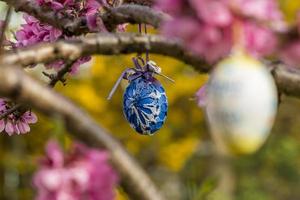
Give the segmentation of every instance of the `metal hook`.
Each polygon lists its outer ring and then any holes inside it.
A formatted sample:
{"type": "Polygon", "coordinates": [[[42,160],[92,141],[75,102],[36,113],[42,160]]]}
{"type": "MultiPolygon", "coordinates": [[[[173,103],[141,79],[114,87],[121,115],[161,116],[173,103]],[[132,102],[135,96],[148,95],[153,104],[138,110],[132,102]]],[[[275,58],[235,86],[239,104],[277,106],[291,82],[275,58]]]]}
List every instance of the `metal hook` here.
{"type": "Polygon", "coordinates": [[[128,68],[124,70],[114,85],[107,98],[107,100],[110,100],[115,92],[117,88],[122,80],[123,79],[127,78],[126,74],[131,71],[134,70],[132,71],[137,71],[133,68],[128,68]]]}
{"type": "Polygon", "coordinates": [[[175,81],[167,76],[161,73],[161,71],[162,71],[160,67],[158,67],[156,63],[152,61],[148,61],[146,65],[147,66],[147,70],[149,70],[149,71],[161,76],[174,83],[175,81]]]}
{"type": "Polygon", "coordinates": [[[170,82],[175,83],[175,81],[169,77],[161,73],[154,73],[161,76],[165,78],[170,81],[170,82]]]}

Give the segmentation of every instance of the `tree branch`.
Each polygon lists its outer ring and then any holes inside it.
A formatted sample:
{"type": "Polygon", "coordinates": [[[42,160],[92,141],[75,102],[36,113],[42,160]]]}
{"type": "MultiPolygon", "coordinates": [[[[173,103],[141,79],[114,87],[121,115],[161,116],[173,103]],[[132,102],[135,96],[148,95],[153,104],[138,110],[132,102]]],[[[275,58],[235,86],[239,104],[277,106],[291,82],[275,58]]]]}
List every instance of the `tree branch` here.
{"type": "Polygon", "coordinates": [[[28,76],[24,70],[11,66],[0,66],[0,95],[5,96],[24,104],[32,106],[47,115],[52,116],[60,116],[65,122],[69,132],[87,144],[105,148],[110,152],[111,160],[114,166],[118,171],[121,176],[126,188],[129,188],[129,194],[134,195],[132,199],[155,200],[162,200],[163,198],[155,186],[145,172],[138,164],[126,151],[119,142],[114,139],[108,132],[101,127],[84,112],[68,100],[56,93],[50,88],[39,83],[28,76]]]}
{"type": "Polygon", "coordinates": [[[156,0],[123,0],[123,3],[132,4],[137,4],[146,6],[150,6],[154,5],[155,1],[156,0]]]}
{"type": "Polygon", "coordinates": [[[0,120],[4,118],[13,113],[19,109],[22,108],[22,104],[17,104],[15,105],[9,109],[5,111],[5,112],[0,115],[0,120]]]}
{"type": "MultiPolygon", "coordinates": [[[[159,54],[172,57],[182,61],[190,65],[198,71],[204,73],[209,72],[210,66],[197,56],[196,56],[184,49],[180,42],[168,39],[161,36],[151,35],[147,35],[129,34],[125,33],[121,34],[107,34],[101,33],[96,35],[91,35],[84,38],[67,41],[60,41],[49,44],[41,44],[24,49],[18,49],[16,54],[12,52],[3,55],[2,61],[3,65],[9,65],[20,64],[26,66],[35,63],[41,63],[48,62],[59,59],[75,59],[82,56],[95,54],[112,55],[118,54],[141,53],[148,51],[151,53],[159,54]]],[[[273,74],[278,87],[280,91],[288,95],[300,97],[300,71],[290,71],[282,67],[275,66],[272,71],[273,74]]]]}
{"type": "Polygon", "coordinates": [[[178,41],[155,35],[143,35],[128,33],[111,34],[107,33],[100,33],[95,35],[90,35],[83,38],[65,41],[61,41],[33,46],[25,49],[16,49],[15,52],[7,53],[2,59],[3,64],[9,64],[13,65],[18,64],[26,66],[31,64],[48,62],[59,59],[75,59],[82,56],[99,54],[108,55],[138,53],[142,53],[148,51],[151,53],[159,54],[175,58],[193,66],[197,70],[200,72],[209,72],[210,66],[197,56],[186,50],[182,46],[178,41]]]}
{"type": "MultiPolygon", "coordinates": [[[[0,0],[5,2],[9,5],[14,7],[16,11],[20,11],[25,12],[35,17],[44,23],[49,24],[59,29],[63,30],[65,34],[70,35],[79,35],[90,32],[87,25],[85,17],[79,18],[74,20],[62,15],[58,15],[52,10],[43,6],[39,6],[35,1],[29,0],[0,0]]],[[[108,8],[106,12],[100,16],[109,30],[119,24],[128,23],[143,23],[151,25],[157,28],[162,20],[169,18],[162,13],[154,10],[146,6],[136,5],[124,5],[114,8],[108,8]]]]}
{"type": "Polygon", "coordinates": [[[3,45],[5,38],[5,34],[8,24],[9,24],[12,10],[13,9],[9,6],[6,13],[5,19],[3,23],[4,24],[0,24],[0,54],[2,53],[3,49],[3,45]]]}
{"type": "Polygon", "coordinates": [[[61,81],[65,86],[65,81],[67,80],[63,77],[69,72],[70,72],[70,71],[72,67],[75,62],[74,60],[72,61],[66,62],[65,66],[61,69],[55,74],[54,73],[51,77],[51,75],[49,75],[50,81],[48,85],[49,86],[53,88],[57,83],[57,82],[61,81]]]}
{"type": "Polygon", "coordinates": [[[281,92],[287,95],[295,96],[296,97],[300,97],[300,71],[298,70],[289,70],[284,67],[281,65],[277,65],[271,71],[276,83],[279,90],[281,92]]]}
{"type": "Polygon", "coordinates": [[[150,7],[137,5],[134,4],[130,5],[125,5],[127,4],[114,8],[111,8],[106,11],[101,17],[105,25],[108,30],[112,30],[116,25],[127,23],[136,24],[142,23],[151,25],[156,28],[160,27],[161,22],[169,19],[171,18],[167,15],[161,12],[151,9],[150,7]]]}

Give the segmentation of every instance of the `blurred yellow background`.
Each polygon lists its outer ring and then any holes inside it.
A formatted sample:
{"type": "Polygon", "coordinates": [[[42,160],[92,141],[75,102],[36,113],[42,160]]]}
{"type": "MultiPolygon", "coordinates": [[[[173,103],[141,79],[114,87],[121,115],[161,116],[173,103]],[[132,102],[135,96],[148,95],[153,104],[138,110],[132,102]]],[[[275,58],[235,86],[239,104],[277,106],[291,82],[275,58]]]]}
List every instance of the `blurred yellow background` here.
{"type": "MultiPolygon", "coordinates": [[[[292,98],[284,97],[282,103],[279,107],[279,113],[273,130],[266,144],[254,155],[222,161],[215,156],[203,113],[194,100],[194,94],[207,79],[208,75],[202,75],[196,72],[189,66],[170,58],[151,54],[151,58],[162,68],[164,74],[174,79],[175,83],[171,83],[162,78],[158,77],[166,90],[169,103],[168,117],[163,127],[153,136],[142,136],[133,131],[123,116],[122,105],[122,97],[126,84],[124,80],[110,102],[105,99],[124,68],[132,66],[131,57],[135,55],[126,56],[95,56],[89,66],[82,67],[80,73],[73,77],[68,77],[67,85],[63,86],[59,83],[55,89],[67,96],[84,109],[121,142],[125,147],[141,164],[168,198],[173,200],[226,199],[222,194],[216,193],[217,189],[224,172],[218,172],[218,165],[229,167],[229,179],[224,179],[230,182],[234,190],[229,197],[240,200],[293,200],[300,199],[300,111],[300,100],[292,98]]],[[[32,126],[32,130],[28,135],[10,137],[3,133],[0,138],[0,199],[31,199],[35,196],[31,186],[31,176],[35,169],[37,158],[43,154],[43,147],[49,138],[56,138],[66,147],[71,143],[72,134],[66,132],[60,119],[52,119],[39,115],[39,122],[32,126]]],[[[300,2],[293,0],[281,0],[281,5],[286,14],[286,18],[291,22],[295,22],[295,14],[300,6],[300,2]]],[[[117,199],[122,200],[128,199],[125,192],[118,188],[117,199]]],[[[35,70],[40,71],[44,69],[40,66],[35,70]]],[[[129,29],[135,31],[136,27],[129,29]]]]}

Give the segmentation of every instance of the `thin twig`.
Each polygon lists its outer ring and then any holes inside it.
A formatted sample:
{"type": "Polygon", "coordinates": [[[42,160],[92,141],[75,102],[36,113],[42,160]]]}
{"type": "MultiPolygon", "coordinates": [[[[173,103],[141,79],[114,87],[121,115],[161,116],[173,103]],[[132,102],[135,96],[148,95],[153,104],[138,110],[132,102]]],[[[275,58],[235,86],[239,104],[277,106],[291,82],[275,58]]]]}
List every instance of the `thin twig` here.
{"type": "Polygon", "coordinates": [[[61,81],[64,85],[65,81],[64,76],[69,72],[70,72],[71,69],[73,65],[76,61],[70,61],[66,63],[64,67],[55,74],[50,80],[49,84],[47,84],[51,87],[54,87],[55,86],[57,82],[61,81]]]}
{"type": "Polygon", "coordinates": [[[171,19],[169,18],[171,17],[164,13],[150,8],[146,6],[136,5],[123,5],[114,8],[110,8],[106,10],[106,12],[101,15],[101,18],[106,27],[109,31],[114,29],[113,28],[117,25],[126,23],[137,24],[148,24],[156,28],[160,28],[159,27],[162,22],[171,19]]]}
{"type": "MultiPolygon", "coordinates": [[[[56,83],[60,81],[64,82],[63,77],[64,79],[65,74],[69,72],[75,61],[68,61],[63,68],[54,75],[53,76],[49,76],[50,80],[51,81],[47,85],[53,88],[56,84],[56,83]]],[[[0,120],[17,111],[20,110],[22,111],[22,113],[27,111],[28,110],[27,106],[25,106],[21,104],[17,104],[15,105],[0,115],[0,120]]]]}
{"type": "Polygon", "coordinates": [[[11,6],[9,6],[6,13],[5,19],[2,25],[2,27],[0,27],[0,53],[1,54],[3,50],[3,44],[5,37],[6,28],[7,28],[9,23],[12,10],[11,6]]]}
{"type": "Polygon", "coordinates": [[[17,104],[15,105],[9,109],[5,111],[5,112],[0,115],[0,120],[4,118],[13,113],[22,107],[22,104],[17,104]]]}
{"type": "Polygon", "coordinates": [[[137,4],[146,6],[150,6],[150,8],[153,4],[154,6],[155,0],[124,0],[123,3],[128,4],[137,4]]]}

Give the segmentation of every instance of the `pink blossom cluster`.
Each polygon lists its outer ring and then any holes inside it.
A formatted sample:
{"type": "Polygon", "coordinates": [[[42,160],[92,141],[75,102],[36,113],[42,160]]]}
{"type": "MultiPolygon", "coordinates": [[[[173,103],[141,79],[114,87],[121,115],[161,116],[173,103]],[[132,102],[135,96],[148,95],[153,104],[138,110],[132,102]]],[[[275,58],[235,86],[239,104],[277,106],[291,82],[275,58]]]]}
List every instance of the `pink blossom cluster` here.
{"type": "Polygon", "coordinates": [[[295,67],[299,68],[300,66],[300,12],[299,10],[297,21],[297,37],[294,38],[283,46],[280,56],[281,60],[282,60],[290,67],[295,67]]]}
{"type": "Polygon", "coordinates": [[[40,167],[33,177],[33,184],[37,191],[37,195],[36,199],[41,200],[78,200],[82,199],[91,200],[110,200],[114,199],[114,192],[118,179],[117,175],[108,162],[108,156],[106,152],[90,148],[78,143],[72,146],[71,152],[65,155],[59,145],[54,141],[49,141],[46,147],[46,156],[41,160],[40,167]]]}
{"type": "MultiPolygon", "coordinates": [[[[37,122],[37,118],[35,114],[31,111],[27,111],[23,113],[19,113],[15,114],[13,113],[4,118],[0,120],[0,132],[4,131],[10,136],[14,134],[24,134],[30,131],[30,127],[29,124],[32,124],[37,122]]],[[[6,112],[11,107],[7,101],[3,99],[0,99],[0,114],[2,114],[6,112]]]]}
{"type": "Polygon", "coordinates": [[[284,46],[282,51],[281,52],[280,56],[282,60],[286,63],[288,67],[300,67],[300,39],[297,39],[291,42],[290,42],[284,46]]]}
{"type": "Polygon", "coordinates": [[[94,0],[45,0],[36,0],[39,6],[46,6],[54,10],[59,12],[58,14],[71,16],[78,17],[90,15],[94,15],[100,7],[100,3],[98,1],[94,0]]]}
{"type": "Polygon", "coordinates": [[[104,5],[105,2],[94,0],[34,0],[41,6],[51,8],[54,12],[55,10],[56,15],[67,16],[71,19],[74,19],[84,17],[86,18],[87,24],[91,31],[101,31],[105,30],[105,28],[102,22],[97,17],[97,13],[100,8],[104,5]]]}
{"type": "Polygon", "coordinates": [[[25,22],[26,23],[21,25],[21,29],[17,31],[15,35],[16,39],[16,43],[14,45],[16,48],[21,47],[28,46],[41,42],[52,42],[57,40],[62,35],[62,31],[53,27],[52,26],[40,23],[37,19],[29,15],[25,14],[24,13],[23,19],[24,17],[25,22]]]}
{"type": "MultiPolygon", "coordinates": [[[[86,17],[87,24],[91,31],[106,31],[101,19],[97,18],[97,12],[101,6],[96,0],[32,0],[37,2],[37,4],[46,8],[52,9],[56,15],[60,15],[67,16],[71,19],[86,17]]],[[[68,33],[68,36],[60,30],[50,25],[42,23],[34,17],[25,14],[24,17],[25,23],[21,25],[21,29],[16,32],[15,36],[16,41],[13,46],[16,47],[14,48],[28,46],[42,42],[52,42],[57,40],[60,38],[72,38],[73,36],[68,33]]],[[[77,72],[80,65],[85,63],[91,60],[91,56],[87,56],[78,59],[73,65],[71,69],[71,75],[77,72]]],[[[62,59],[51,63],[46,64],[46,68],[52,68],[56,70],[61,69],[65,63],[62,59]]]]}
{"type": "Polygon", "coordinates": [[[186,47],[210,63],[213,63],[229,54],[233,46],[237,45],[237,43],[254,56],[259,57],[273,54],[278,42],[275,32],[280,31],[284,31],[285,27],[282,19],[282,15],[278,7],[276,0],[160,0],[157,4],[158,8],[172,15],[172,19],[164,24],[162,28],[163,34],[169,37],[175,37],[182,40],[186,47]]]}

